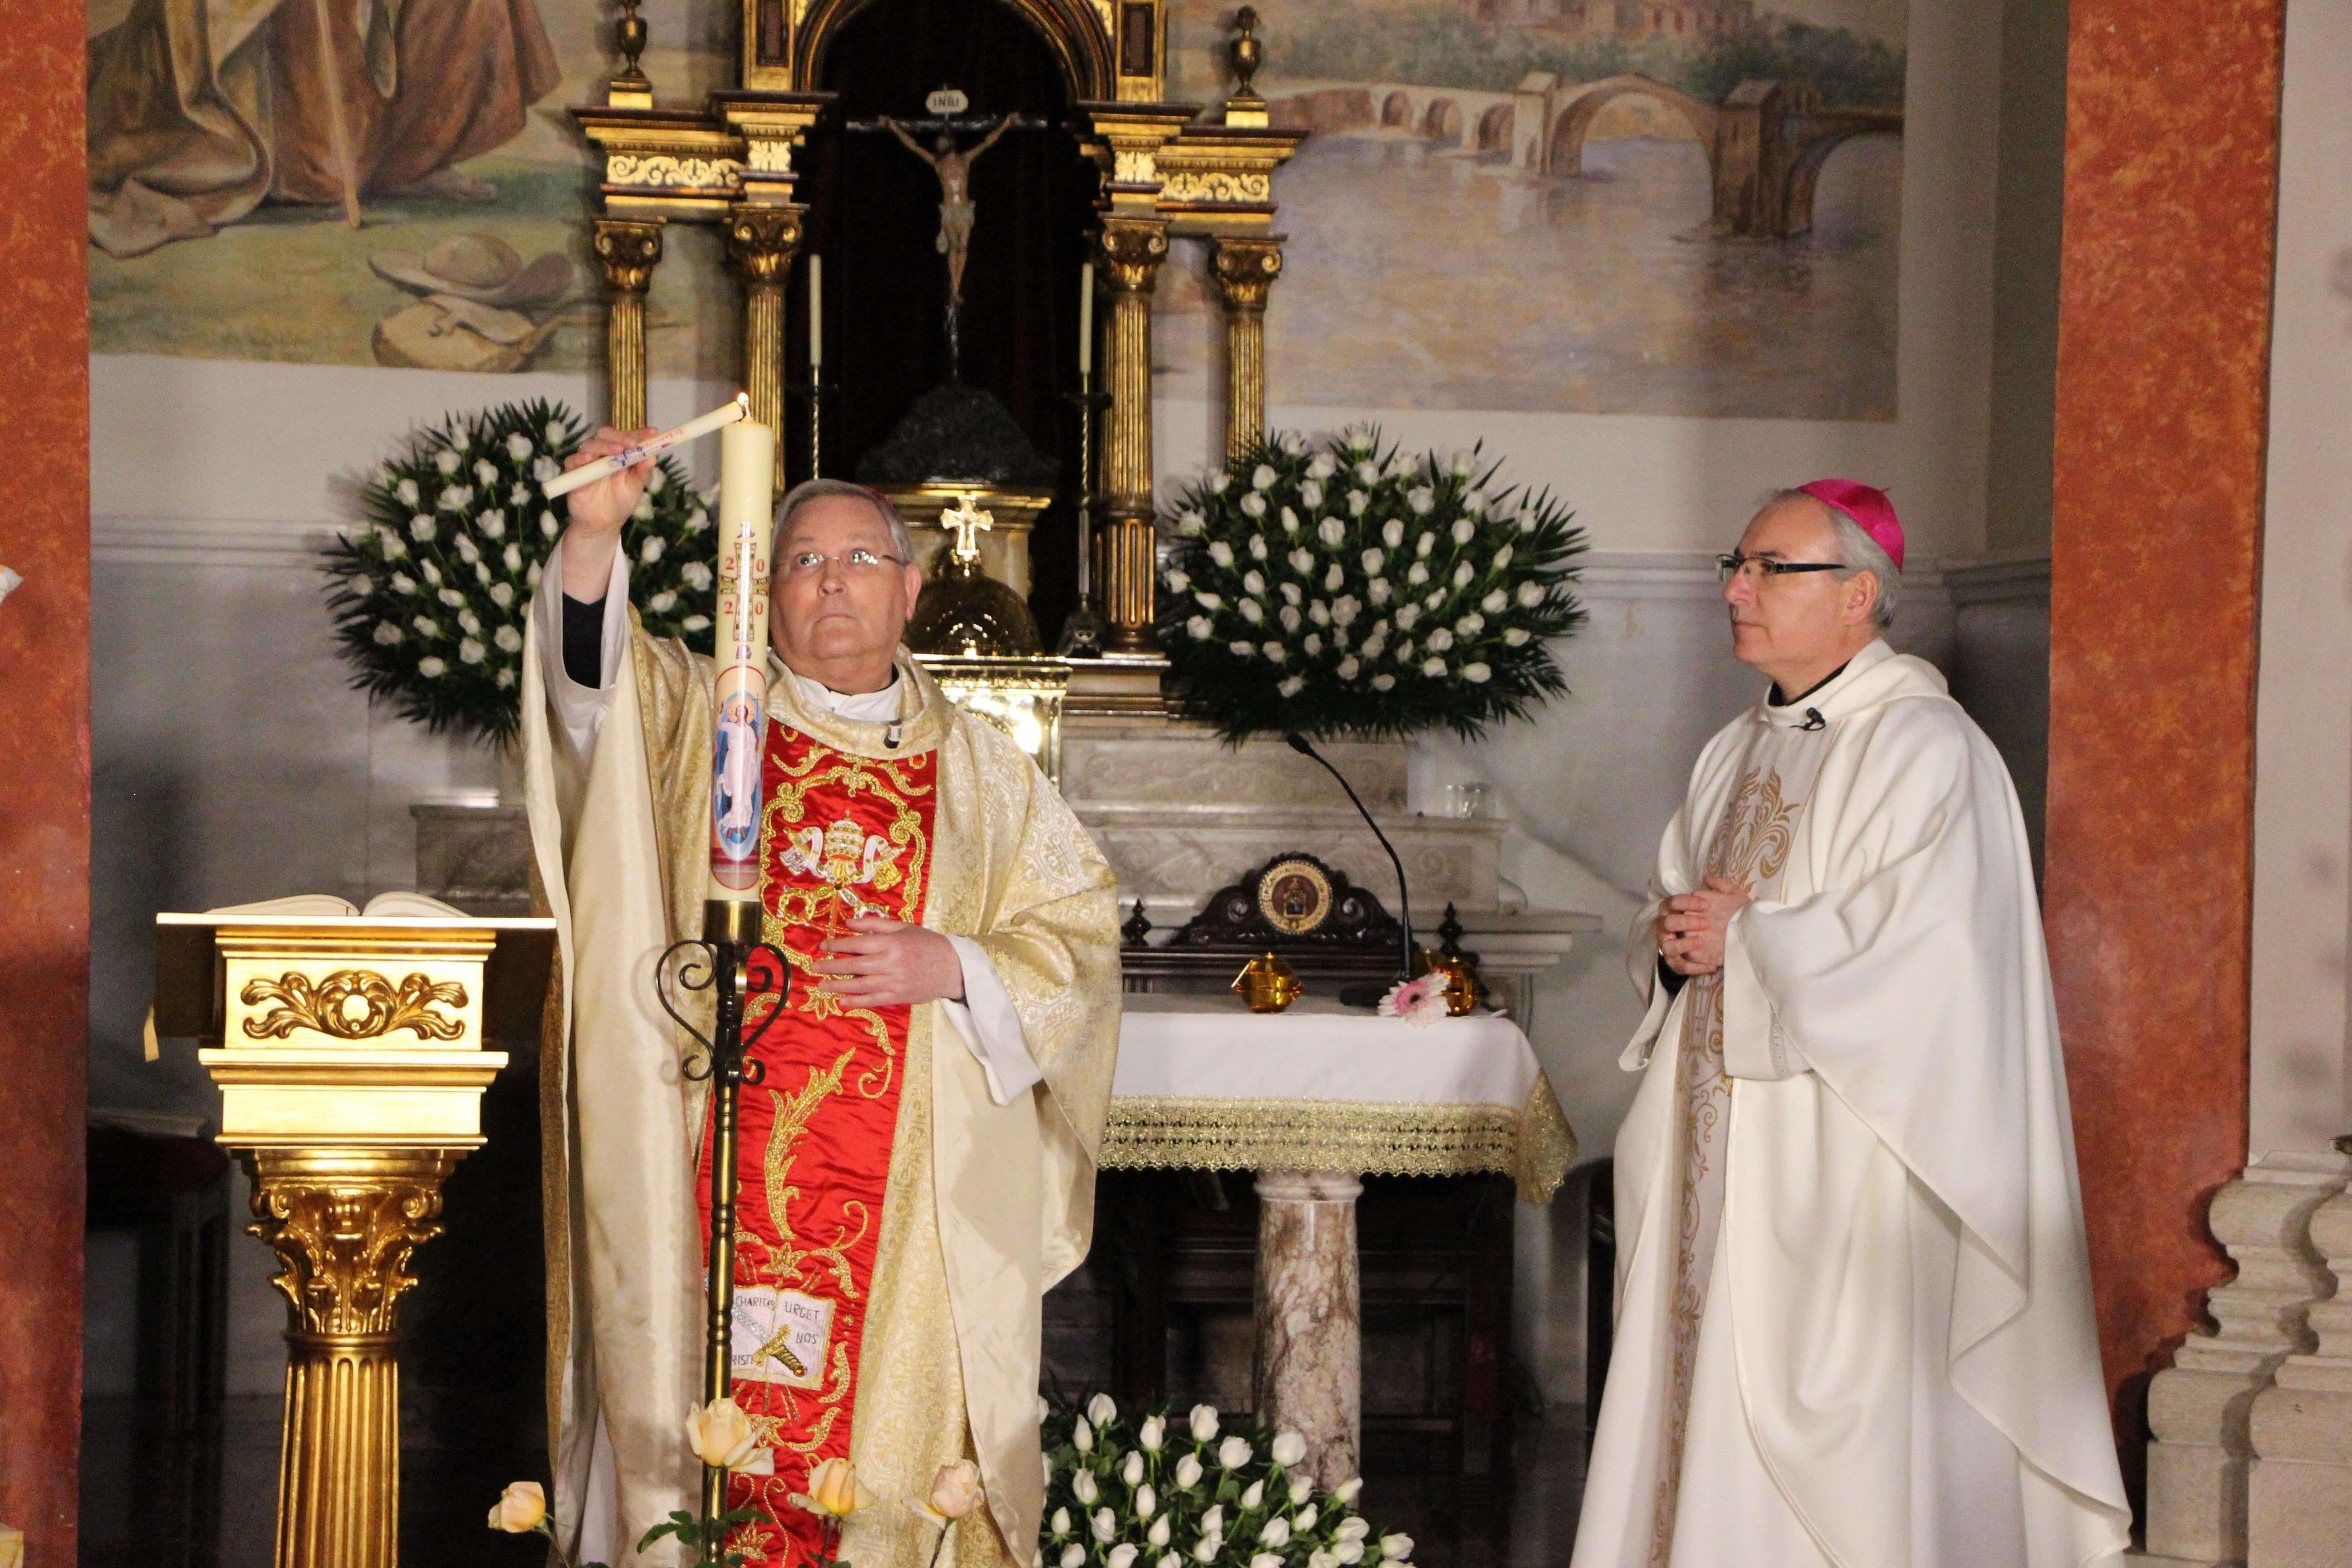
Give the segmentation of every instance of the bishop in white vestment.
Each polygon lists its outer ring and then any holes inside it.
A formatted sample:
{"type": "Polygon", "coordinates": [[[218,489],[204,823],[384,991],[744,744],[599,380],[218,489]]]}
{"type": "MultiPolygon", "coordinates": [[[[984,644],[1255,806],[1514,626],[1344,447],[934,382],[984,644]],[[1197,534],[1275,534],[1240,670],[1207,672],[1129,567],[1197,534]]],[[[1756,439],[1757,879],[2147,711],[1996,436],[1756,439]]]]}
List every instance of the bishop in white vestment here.
{"type": "Polygon", "coordinates": [[[2123,1551],[2130,1523],[2102,1383],[2063,1070],[2023,821],[2004,763],[1932,668],[1881,641],[1898,586],[1903,536],[1884,494],[1850,481],[1823,479],[1768,504],[1721,564],[1737,655],[1776,684],[1707,744],[1665,837],[1629,961],[1650,1005],[1622,1065],[1645,1075],[1617,1145],[1618,1324],[1571,1568],[2083,1568],[2123,1551]]]}

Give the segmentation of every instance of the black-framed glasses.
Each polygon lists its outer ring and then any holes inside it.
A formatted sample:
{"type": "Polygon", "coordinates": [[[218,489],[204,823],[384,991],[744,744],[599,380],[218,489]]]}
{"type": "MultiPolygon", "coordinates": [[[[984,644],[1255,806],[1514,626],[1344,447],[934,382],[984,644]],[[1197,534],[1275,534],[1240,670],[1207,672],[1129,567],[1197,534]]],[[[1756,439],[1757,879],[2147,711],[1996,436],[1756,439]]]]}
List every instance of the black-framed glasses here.
{"type": "Polygon", "coordinates": [[[829,562],[839,565],[847,575],[869,574],[887,565],[903,565],[902,558],[862,547],[855,547],[835,556],[810,551],[798,552],[787,557],[784,563],[786,576],[793,578],[808,578],[821,574],[829,562]]]}
{"type": "Polygon", "coordinates": [[[1795,574],[1848,570],[1844,563],[1786,562],[1760,556],[1748,556],[1735,552],[1717,555],[1717,562],[1719,584],[1727,584],[1736,577],[1747,573],[1759,582],[1795,574]]]}

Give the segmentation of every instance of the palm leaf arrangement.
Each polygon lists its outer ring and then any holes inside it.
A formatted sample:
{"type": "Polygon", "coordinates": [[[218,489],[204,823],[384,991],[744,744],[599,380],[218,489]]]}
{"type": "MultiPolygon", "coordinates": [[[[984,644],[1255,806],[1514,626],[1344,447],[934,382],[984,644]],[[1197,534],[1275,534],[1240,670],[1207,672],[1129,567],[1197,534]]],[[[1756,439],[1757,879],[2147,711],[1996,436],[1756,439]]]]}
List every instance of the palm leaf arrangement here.
{"type": "MultiPolygon", "coordinates": [[[[327,549],[328,601],[340,646],[354,668],[353,684],[435,731],[451,728],[492,744],[507,742],[519,727],[524,621],[544,564],[566,522],[562,509],[541,496],[540,483],[559,471],[587,433],[583,422],[561,403],[535,400],[450,417],[416,436],[366,482],[363,521],[327,549]]],[[[692,490],[680,466],[665,455],[622,534],[630,566],[630,596],[648,633],[683,638],[698,652],[711,651],[710,595],[717,552],[708,498],[692,490]]]]}
{"type": "Polygon", "coordinates": [[[1548,642],[1571,634],[1587,618],[1571,590],[1584,534],[1550,494],[1495,486],[1499,468],[1478,451],[1406,458],[1370,427],[1356,427],[1320,448],[1288,432],[1267,437],[1181,494],[1171,518],[1175,542],[1163,572],[1160,637],[1183,699],[1230,740],[1294,730],[1311,735],[1401,736],[1442,726],[1467,741],[1566,688],[1548,642]]]}

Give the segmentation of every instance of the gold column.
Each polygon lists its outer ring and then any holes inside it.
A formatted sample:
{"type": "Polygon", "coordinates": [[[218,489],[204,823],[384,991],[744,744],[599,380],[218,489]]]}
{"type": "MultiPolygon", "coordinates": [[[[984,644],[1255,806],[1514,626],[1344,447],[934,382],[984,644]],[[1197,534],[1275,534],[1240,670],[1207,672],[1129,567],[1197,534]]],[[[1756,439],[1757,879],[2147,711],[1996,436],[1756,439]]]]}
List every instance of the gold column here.
{"type": "MultiPolygon", "coordinates": [[[[751,418],[782,433],[784,411],[784,292],[789,271],[802,238],[805,206],[738,203],[730,207],[726,248],[744,284],[744,384],[751,399],[751,418]]],[[[776,465],[775,481],[780,493],[785,482],[785,465],[776,465]]]]}
{"type": "Polygon", "coordinates": [[[650,279],[662,256],[664,219],[638,220],[598,216],[594,221],[594,247],[609,297],[606,343],[608,375],[608,423],[624,431],[639,427],[646,423],[646,375],[645,311],[650,279]]]}
{"type": "Polygon", "coordinates": [[[1215,243],[1214,274],[1226,308],[1227,369],[1225,450],[1228,457],[1237,456],[1264,436],[1266,395],[1265,373],[1264,315],[1272,286],[1284,263],[1279,241],[1271,238],[1226,238],[1215,243]]]}
{"type": "Polygon", "coordinates": [[[244,1154],[255,1184],[251,1233],[273,1247],[283,1268],[273,1281],[289,1300],[288,1354],[276,1568],[391,1568],[397,1561],[399,1459],[396,1300],[415,1281],[404,1272],[413,1249],[440,1233],[441,1184],[464,1150],[258,1149],[244,1154]]]}
{"type": "Polygon", "coordinates": [[[1101,452],[1098,490],[1106,499],[1106,519],[1097,537],[1097,572],[1102,614],[1108,626],[1106,651],[1147,654],[1158,650],[1153,629],[1156,577],[1151,403],[1150,303],[1158,269],[1168,252],[1168,224],[1163,218],[1105,216],[1098,240],[1111,301],[1104,356],[1111,405],[1101,452]]]}

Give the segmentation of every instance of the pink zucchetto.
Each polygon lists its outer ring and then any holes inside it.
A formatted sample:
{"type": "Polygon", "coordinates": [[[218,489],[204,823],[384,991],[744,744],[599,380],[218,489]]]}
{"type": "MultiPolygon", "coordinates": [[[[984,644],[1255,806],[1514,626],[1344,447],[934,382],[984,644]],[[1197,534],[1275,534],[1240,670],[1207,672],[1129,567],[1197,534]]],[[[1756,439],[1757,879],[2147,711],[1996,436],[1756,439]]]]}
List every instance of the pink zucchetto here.
{"type": "Polygon", "coordinates": [[[1905,533],[1889,499],[1883,490],[1856,481],[1834,478],[1813,480],[1797,488],[1842,513],[1854,522],[1883,549],[1898,572],[1904,566],[1905,533]]]}

